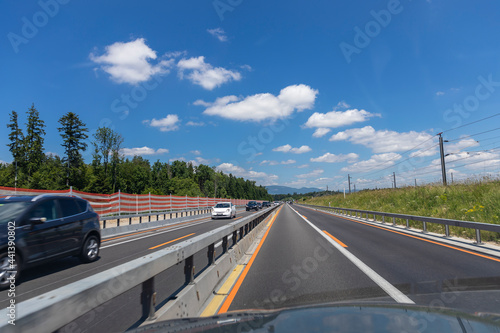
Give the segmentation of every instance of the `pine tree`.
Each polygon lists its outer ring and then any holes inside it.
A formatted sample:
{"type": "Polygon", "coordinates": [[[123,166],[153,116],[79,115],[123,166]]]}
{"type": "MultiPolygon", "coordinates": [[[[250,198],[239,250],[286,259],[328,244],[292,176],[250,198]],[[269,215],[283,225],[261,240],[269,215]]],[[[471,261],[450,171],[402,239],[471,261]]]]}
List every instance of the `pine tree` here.
{"type": "Polygon", "coordinates": [[[43,120],[40,119],[38,110],[32,105],[28,112],[28,120],[26,124],[26,135],[24,139],[25,156],[26,162],[23,166],[30,178],[40,167],[44,158],[44,135],[46,134],[44,129],[45,125],[43,120]]]}
{"type": "Polygon", "coordinates": [[[10,115],[10,123],[6,125],[11,131],[9,135],[10,144],[7,144],[9,150],[12,154],[13,158],[13,162],[15,169],[15,187],[17,187],[18,171],[18,167],[21,167],[24,160],[24,137],[22,131],[18,125],[18,115],[16,111],[12,111],[10,115]]]}
{"type": "Polygon", "coordinates": [[[61,144],[65,150],[65,156],[62,161],[66,168],[66,186],[70,184],[74,185],[76,180],[76,173],[80,168],[83,162],[81,151],[85,151],[88,145],[83,141],[88,138],[86,125],[81,121],[77,115],[71,112],[69,112],[58,120],[61,125],[58,129],[63,140],[63,144],[61,144]]]}

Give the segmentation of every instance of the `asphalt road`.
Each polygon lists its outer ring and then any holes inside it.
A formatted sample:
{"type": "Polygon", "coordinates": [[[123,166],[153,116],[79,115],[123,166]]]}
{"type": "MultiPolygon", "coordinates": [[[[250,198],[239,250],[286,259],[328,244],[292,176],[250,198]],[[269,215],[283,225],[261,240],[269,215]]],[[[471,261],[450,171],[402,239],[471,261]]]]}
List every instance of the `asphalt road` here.
{"type": "Polygon", "coordinates": [[[364,302],[413,303],[424,306],[453,308],[468,312],[500,312],[500,260],[490,256],[482,256],[476,252],[459,248],[452,248],[442,243],[429,241],[420,237],[411,237],[406,234],[394,232],[380,225],[374,226],[295,205],[291,206],[285,205],[277,217],[229,307],[229,311],[248,309],[273,309],[294,306],[335,302],[364,302]]]}
{"type": "MultiPolygon", "coordinates": [[[[23,272],[16,288],[16,305],[26,300],[122,264],[215,229],[233,221],[255,213],[238,210],[236,219],[219,219],[213,220],[209,217],[199,218],[195,217],[191,220],[169,225],[112,237],[104,238],[101,243],[100,257],[97,261],[87,264],[82,264],[78,258],[71,257],[28,269],[23,272]]],[[[58,331],[62,332],[122,332],[130,328],[136,327],[142,322],[141,285],[132,289],[94,309],[58,331]]],[[[157,306],[159,308],[178,292],[184,284],[183,265],[176,265],[156,276],[155,283],[157,306]]],[[[208,264],[206,251],[202,251],[194,255],[195,275],[199,274],[208,264]]],[[[0,306],[6,307],[10,299],[5,291],[1,291],[0,296],[0,306]]],[[[216,248],[216,255],[221,253],[221,245],[216,248]]]]}

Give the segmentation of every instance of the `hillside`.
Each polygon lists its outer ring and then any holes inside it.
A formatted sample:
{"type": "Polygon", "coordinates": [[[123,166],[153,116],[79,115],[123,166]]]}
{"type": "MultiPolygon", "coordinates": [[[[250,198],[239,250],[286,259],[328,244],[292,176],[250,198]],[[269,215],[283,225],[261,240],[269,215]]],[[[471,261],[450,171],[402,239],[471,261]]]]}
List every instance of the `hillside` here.
{"type": "Polygon", "coordinates": [[[304,187],[300,188],[299,189],[285,186],[272,185],[270,186],[266,186],[266,190],[267,189],[269,194],[273,195],[278,194],[294,194],[292,193],[302,194],[314,192],[318,192],[323,191],[323,190],[316,188],[308,188],[304,187]]]}

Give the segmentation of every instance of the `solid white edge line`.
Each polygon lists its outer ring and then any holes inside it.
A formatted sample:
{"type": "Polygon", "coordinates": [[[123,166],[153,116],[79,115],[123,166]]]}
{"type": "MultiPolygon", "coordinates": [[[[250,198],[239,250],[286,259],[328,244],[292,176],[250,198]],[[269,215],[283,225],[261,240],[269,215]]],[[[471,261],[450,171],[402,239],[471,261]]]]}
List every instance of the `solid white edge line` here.
{"type": "Polygon", "coordinates": [[[381,276],[359,259],[327,235],[307,219],[305,218],[293,208],[289,206],[296,214],[304,220],[315,230],[320,234],[348,259],[363,272],[373,281],[379,286],[392,298],[399,303],[412,304],[416,304],[412,300],[398,289],[391,284],[381,276]]]}

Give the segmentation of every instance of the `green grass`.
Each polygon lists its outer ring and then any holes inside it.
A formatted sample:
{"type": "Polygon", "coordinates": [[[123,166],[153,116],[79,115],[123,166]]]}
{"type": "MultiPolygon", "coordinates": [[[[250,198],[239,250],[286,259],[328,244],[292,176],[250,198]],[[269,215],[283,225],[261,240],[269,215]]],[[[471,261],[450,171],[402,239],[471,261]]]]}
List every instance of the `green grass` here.
{"type": "MultiPolygon", "coordinates": [[[[482,179],[478,180],[469,180],[463,183],[448,186],[434,185],[393,189],[366,190],[346,195],[346,199],[342,194],[305,199],[300,201],[309,204],[327,206],[348,208],[415,215],[487,223],[500,224],[500,180],[482,179]]],[[[450,234],[467,238],[475,238],[475,230],[463,228],[450,227],[450,234]]],[[[481,233],[483,241],[489,241],[500,242],[500,233],[483,231],[481,233]]],[[[444,225],[428,224],[428,231],[444,233],[444,225]]],[[[422,223],[413,221],[410,226],[422,229],[422,223]]],[[[397,224],[405,224],[406,220],[397,219],[397,224]]]]}

